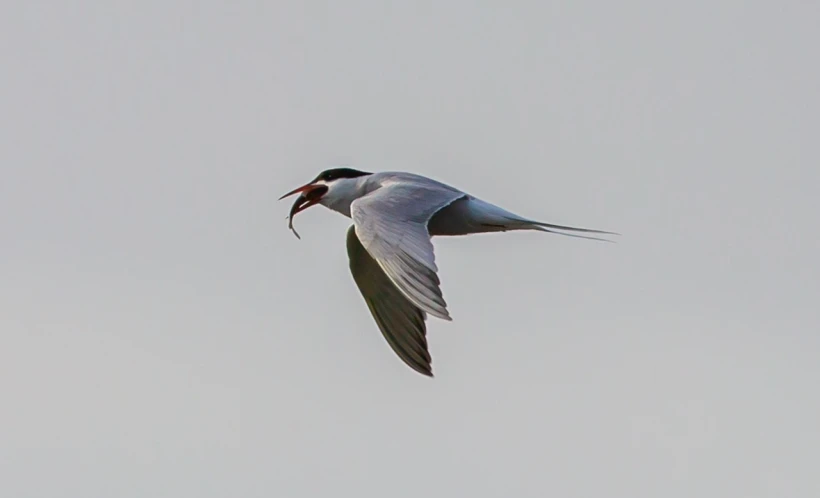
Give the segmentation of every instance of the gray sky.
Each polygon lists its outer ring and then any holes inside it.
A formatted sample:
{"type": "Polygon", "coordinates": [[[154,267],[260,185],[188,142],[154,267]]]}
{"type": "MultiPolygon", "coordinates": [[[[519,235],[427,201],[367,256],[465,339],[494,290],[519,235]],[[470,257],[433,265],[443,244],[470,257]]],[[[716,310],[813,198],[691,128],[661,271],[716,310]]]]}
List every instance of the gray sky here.
{"type": "Polygon", "coordinates": [[[807,497],[820,495],[820,308],[818,211],[820,103],[817,57],[819,6],[810,2],[520,2],[501,8],[499,2],[7,2],[0,17],[0,330],[0,495],[12,497],[222,497],[316,496],[807,497]],[[302,242],[285,229],[289,204],[275,199],[325,168],[342,164],[369,170],[406,170],[432,176],[510,210],[545,221],[620,231],[625,235],[617,246],[529,232],[436,240],[443,290],[455,321],[428,321],[436,379],[415,375],[393,355],[372,320],[348,272],[343,238],[350,220],[318,207],[297,216],[302,242]]]}

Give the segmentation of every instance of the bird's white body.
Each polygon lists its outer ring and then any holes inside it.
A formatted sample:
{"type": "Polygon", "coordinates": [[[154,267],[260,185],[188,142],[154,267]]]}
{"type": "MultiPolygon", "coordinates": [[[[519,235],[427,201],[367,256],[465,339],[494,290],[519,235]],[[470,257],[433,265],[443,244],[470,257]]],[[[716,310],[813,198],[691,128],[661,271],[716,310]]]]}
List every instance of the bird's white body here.
{"type": "Polygon", "coordinates": [[[353,202],[381,188],[395,186],[407,187],[400,190],[401,194],[410,195],[414,199],[387,199],[386,202],[394,206],[402,206],[407,214],[411,214],[410,209],[423,203],[426,198],[425,193],[432,192],[452,193],[455,199],[435,212],[428,223],[429,236],[450,236],[520,229],[530,229],[534,227],[522,225],[522,221],[527,220],[499,207],[477,198],[448,185],[416,174],[400,172],[382,172],[355,178],[342,178],[329,182],[317,182],[329,186],[328,191],[318,203],[332,210],[351,218],[351,206],[353,202]]]}
{"type": "Polygon", "coordinates": [[[612,233],[544,223],[522,217],[440,182],[415,174],[400,172],[367,173],[345,168],[324,171],[312,182],[290,193],[303,192],[291,211],[291,216],[310,205],[318,203],[353,219],[353,226],[348,230],[347,245],[352,274],[375,320],[391,347],[408,366],[425,375],[432,375],[430,355],[427,350],[425,321],[427,314],[446,320],[451,319],[441,292],[431,237],[515,230],[536,230],[583,238],[595,238],[566,232],[612,233]]]}

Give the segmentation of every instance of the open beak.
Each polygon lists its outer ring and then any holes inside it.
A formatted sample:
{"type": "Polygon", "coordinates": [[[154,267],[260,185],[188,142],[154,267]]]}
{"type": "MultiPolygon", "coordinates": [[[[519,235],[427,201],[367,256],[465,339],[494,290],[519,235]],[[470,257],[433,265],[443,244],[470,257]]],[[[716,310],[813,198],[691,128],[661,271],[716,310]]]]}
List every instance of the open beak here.
{"type": "Polygon", "coordinates": [[[320,185],[316,185],[311,183],[304,185],[293,190],[285,194],[277,200],[281,200],[288,197],[298,193],[302,193],[310,190],[316,188],[320,187],[320,185]]]}
{"type": "Polygon", "coordinates": [[[296,199],[291,209],[289,216],[289,223],[288,228],[292,230],[295,236],[300,239],[299,235],[293,227],[293,217],[298,213],[319,202],[322,196],[327,192],[328,188],[326,185],[306,184],[280,197],[279,201],[294,194],[300,194],[296,199]]]}

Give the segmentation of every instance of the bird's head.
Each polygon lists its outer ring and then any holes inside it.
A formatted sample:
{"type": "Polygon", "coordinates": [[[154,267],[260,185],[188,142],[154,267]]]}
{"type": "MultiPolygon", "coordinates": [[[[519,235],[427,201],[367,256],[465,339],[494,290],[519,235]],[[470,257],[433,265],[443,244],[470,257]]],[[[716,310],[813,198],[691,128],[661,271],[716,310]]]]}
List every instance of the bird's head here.
{"type": "Polygon", "coordinates": [[[297,194],[301,194],[296,198],[289,215],[289,227],[298,238],[299,236],[293,228],[293,217],[298,213],[316,204],[321,203],[325,204],[336,199],[343,199],[351,195],[349,191],[353,186],[351,180],[372,174],[350,168],[333,168],[322,172],[310,182],[283,195],[279,200],[297,194]]]}

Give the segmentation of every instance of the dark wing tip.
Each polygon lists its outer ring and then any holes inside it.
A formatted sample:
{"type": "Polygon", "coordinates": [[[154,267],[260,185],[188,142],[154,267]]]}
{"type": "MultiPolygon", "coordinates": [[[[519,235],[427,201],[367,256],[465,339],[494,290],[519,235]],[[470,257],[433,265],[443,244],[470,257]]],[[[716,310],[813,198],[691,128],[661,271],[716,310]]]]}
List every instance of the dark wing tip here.
{"type": "Polygon", "coordinates": [[[434,378],[434,376],[431,363],[421,364],[422,363],[411,364],[405,360],[405,362],[408,366],[418,373],[423,375],[427,377],[434,378]]]}

